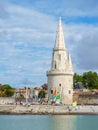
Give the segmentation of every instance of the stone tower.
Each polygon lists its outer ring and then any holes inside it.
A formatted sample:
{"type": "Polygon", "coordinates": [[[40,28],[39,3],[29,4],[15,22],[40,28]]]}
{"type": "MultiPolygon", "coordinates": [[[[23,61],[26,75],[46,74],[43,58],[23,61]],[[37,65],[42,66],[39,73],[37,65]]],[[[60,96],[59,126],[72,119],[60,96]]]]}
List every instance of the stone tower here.
{"type": "Polygon", "coordinates": [[[74,74],[73,72],[71,58],[70,54],[67,54],[64,40],[64,36],[62,26],[61,19],[60,17],[59,22],[56,36],[55,45],[53,51],[52,58],[52,62],[50,71],[47,71],[48,83],[48,98],[51,99],[52,94],[53,96],[54,90],[55,92],[60,94],[60,99],[62,103],[67,104],[72,104],[73,96],[73,74],[74,74]]]}

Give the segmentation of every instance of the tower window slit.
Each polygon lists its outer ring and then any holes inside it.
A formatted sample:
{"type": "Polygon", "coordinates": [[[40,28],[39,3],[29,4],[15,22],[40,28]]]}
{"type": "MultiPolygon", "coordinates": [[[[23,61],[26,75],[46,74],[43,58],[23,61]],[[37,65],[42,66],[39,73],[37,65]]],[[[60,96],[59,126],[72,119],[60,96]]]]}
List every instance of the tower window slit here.
{"type": "Polygon", "coordinates": [[[51,90],[51,94],[53,94],[53,90],[51,90]]]}
{"type": "Polygon", "coordinates": [[[71,90],[69,90],[69,94],[71,94],[71,90]]]}
{"type": "Polygon", "coordinates": [[[56,63],[55,65],[55,70],[56,68],[56,63]]]}
{"type": "Polygon", "coordinates": [[[61,86],[61,83],[58,85],[61,86]]]}

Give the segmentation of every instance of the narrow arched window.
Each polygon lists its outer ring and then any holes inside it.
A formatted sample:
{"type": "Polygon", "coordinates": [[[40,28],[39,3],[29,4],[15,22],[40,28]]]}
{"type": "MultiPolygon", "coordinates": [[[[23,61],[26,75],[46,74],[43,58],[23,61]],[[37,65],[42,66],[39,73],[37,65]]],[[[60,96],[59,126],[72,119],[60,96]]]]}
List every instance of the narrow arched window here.
{"type": "Polygon", "coordinates": [[[51,90],[51,94],[53,94],[53,90],[51,90]]]}
{"type": "Polygon", "coordinates": [[[56,68],[56,62],[55,64],[55,70],[56,68]]]}
{"type": "Polygon", "coordinates": [[[69,94],[71,94],[71,90],[69,90],[69,94]]]}
{"type": "Polygon", "coordinates": [[[58,85],[61,86],[61,83],[58,85]]]}

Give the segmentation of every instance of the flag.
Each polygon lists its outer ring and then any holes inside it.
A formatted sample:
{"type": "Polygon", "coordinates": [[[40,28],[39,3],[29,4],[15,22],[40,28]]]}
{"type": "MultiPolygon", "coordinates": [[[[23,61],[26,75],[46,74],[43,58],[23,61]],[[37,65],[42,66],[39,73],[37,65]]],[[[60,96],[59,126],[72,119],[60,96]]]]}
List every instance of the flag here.
{"type": "Polygon", "coordinates": [[[50,98],[51,103],[55,103],[56,101],[56,95],[55,97],[52,93],[51,100],[50,98]]]}
{"type": "Polygon", "coordinates": [[[51,99],[54,100],[55,98],[54,94],[53,96],[52,94],[51,99]]]}
{"type": "Polygon", "coordinates": [[[54,89],[54,94],[53,92],[54,96],[56,96],[57,92],[55,87],[54,89]]]}
{"type": "Polygon", "coordinates": [[[77,102],[75,102],[77,101],[73,102],[72,106],[75,107],[77,106],[77,102]]]}
{"type": "Polygon", "coordinates": [[[60,99],[60,94],[59,92],[56,96],[56,100],[60,99]]]}

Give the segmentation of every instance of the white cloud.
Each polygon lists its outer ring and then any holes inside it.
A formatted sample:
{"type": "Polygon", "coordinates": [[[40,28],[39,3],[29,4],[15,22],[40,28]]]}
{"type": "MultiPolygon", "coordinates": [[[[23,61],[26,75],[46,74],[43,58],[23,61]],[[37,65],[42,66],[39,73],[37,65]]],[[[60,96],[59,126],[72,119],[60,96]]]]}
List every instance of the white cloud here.
{"type": "Polygon", "coordinates": [[[65,34],[67,47],[68,47],[72,54],[73,62],[75,69],[76,73],[78,70],[78,72],[89,71],[89,70],[94,71],[98,71],[98,59],[97,61],[96,57],[98,54],[98,40],[97,36],[98,32],[98,28],[97,26],[89,25],[85,25],[81,24],[83,25],[67,25],[65,28],[65,34]]]}
{"type": "MultiPolygon", "coordinates": [[[[9,4],[7,10],[9,17],[0,20],[0,70],[2,70],[0,74],[0,78],[2,83],[7,83],[11,84],[16,87],[20,85],[20,86],[24,87],[25,83],[27,83],[30,85],[40,85],[47,81],[46,80],[46,71],[50,69],[51,62],[52,48],[54,47],[55,35],[56,37],[57,22],[52,16],[46,15],[37,11],[33,9],[34,8],[30,9],[16,5],[9,4]]],[[[98,67],[98,64],[95,58],[95,55],[97,55],[97,44],[98,38],[97,40],[98,28],[95,26],[89,25],[67,24],[63,24],[67,50],[70,51],[73,59],[72,59],[74,66],[74,70],[76,71],[80,71],[87,70],[88,68],[88,63],[90,66],[89,69],[95,70],[94,69],[98,70],[97,65],[98,67]],[[88,50],[92,50],[92,53],[91,53],[85,49],[88,48],[88,50]],[[94,64],[90,64],[91,62],[92,60],[94,64]],[[87,62],[86,57],[89,57],[87,62]],[[93,45],[94,42],[94,47],[93,45]]]]}

